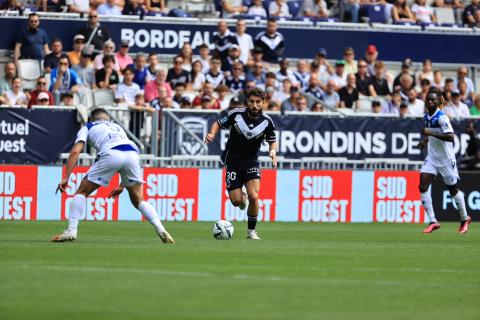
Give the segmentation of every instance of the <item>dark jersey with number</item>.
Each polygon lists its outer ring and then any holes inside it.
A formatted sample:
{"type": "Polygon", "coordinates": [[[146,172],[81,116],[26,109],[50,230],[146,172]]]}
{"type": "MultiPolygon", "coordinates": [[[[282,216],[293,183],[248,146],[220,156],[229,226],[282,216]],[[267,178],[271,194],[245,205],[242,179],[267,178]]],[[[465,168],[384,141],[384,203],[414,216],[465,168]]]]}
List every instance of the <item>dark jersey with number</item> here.
{"type": "Polygon", "coordinates": [[[246,108],[237,108],[229,112],[224,116],[218,120],[219,125],[225,129],[230,128],[230,134],[226,149],[222,155],[221,159],[224,164],[241,163],[249,161],[257,161],[261,144],[264,139],[268,142],[276,142],[275,128],[272,120],[268,115],[261,113],[258,118],[253,119],[248,116],[246,108]]]}

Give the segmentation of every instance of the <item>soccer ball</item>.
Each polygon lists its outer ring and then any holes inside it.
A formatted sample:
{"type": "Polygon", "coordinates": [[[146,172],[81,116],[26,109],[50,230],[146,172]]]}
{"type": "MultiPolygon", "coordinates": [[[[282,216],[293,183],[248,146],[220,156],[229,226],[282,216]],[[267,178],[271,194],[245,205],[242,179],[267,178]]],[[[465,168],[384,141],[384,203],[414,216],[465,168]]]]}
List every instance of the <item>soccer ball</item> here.
{"type": "Polygon", "coordinates": [[[230,221],[224,220],[219,220],[213,225],[212,232],[214,238],[218,240],[228,240],[232,238],[234,232],[234,228],[230,221]]]}

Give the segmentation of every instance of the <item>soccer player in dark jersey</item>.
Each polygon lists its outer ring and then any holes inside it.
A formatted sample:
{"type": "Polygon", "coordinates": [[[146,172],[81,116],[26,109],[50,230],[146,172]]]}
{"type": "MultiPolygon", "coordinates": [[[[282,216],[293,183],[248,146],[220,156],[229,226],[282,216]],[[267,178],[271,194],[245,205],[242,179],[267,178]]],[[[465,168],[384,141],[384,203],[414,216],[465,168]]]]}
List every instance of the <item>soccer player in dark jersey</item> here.
{"type": "Polygon", "coordinates": [[[247,239],[260,240],[255,230],[259,208],[258,199],[258,194],[260,186],[260,167],[258,159],[261,144],[264,139],[269,143],[269,155],[272,159],[274,168],[277,166],[277,158],[276,153],[277,147],[275,129],[272,119],[261,111],[265,100],[265,92],[258,88],[250,90],[247,94],[247,107],[234,109],[229,112],[213,124],[205,140],[207,144],[213,141],[216,135],[221,128],[230,130],[230,134],[226,149],[221,158],[222,162],[226,168],[226,185],[231,203],[242,210],[246,208],[248,196],[248,208],[247,212],[248,222],[248,228],[247,239]],[[247,193],[242,192],[242,187],[245,185],[247,193]]]}

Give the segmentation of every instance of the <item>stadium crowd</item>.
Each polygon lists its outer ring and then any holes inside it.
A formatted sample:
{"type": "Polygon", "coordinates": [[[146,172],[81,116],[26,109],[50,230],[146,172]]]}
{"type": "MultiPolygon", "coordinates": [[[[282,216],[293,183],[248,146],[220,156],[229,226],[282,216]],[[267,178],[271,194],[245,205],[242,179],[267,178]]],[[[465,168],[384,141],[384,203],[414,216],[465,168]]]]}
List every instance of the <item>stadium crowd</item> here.
{"type": "Polygon", "coordinates": [[[380,53],[374,44],[370,44],[361,52],[356,52],[350,47],[343,49],[343,57],[332,63],[326,49],[318,47],[311,60],[299,60],[294,67],[283,54],[285,44],[275,19],[269,19],[265,29],[253,38],[245,32],[247,27],[244,20],[239,19],[231,31],[225,21],[219,21],[211,46],[204,44],[198,48],[198,55],[194,55],[190,44],[186,42],[171,62],[171,69],[160,68],[159,57],[155,52],[130,54],[128,41],[112,42],[108,28],[99,23],[99,9],[89,11],[87,23],[74,34],[73,48],[65,49],[60,39],[54,39],[50,42],[46,33],[40,26],[40,17],[36,14],[29,14],[28,25],[18,35],[13,60],[5,65],[5,75],[0,80],[0,102],[5,105],[62,105],[69,106],[82,103],[84,97],[97,89],[104,89],[111,93],[115,102],[128,105],[132,112],[152,112],[156,109],[170,108],[223,109],[244,104],[246,91],[257,86],[266,91],[265,110],[278,111],[310,111],[319,112],[331,110],[349,109],[396,115],[403,117],[407,115],[419,116],[423,114],[425,96],[431,86],[442,88],[446,102],[445,111],[451,118],[460,118],[480,114],[480,94],[475,94],[473,81],[468,77],[468,69],[462,66],[458,68],[456,77],[445,77],[427,58],[419,70],[414,70],[411,60],[407,58],[402,62],[400,74],[393,74],[379,58],[380,53]],[[20,59],[35,59],[42,62],[44,75],[38,77],[34,90],[23,90],[22,81],[17,72],[17,64],[20,59]],[[365,100],[369,104],[365,110],[365,100]]]}
{"type": "MultiPolygon", "coordinates": [[[[480,27],[480,7],[479,0],[336,0],[217,0],[213,0],[215,14],[224,18],[237,17],[242,14],[245,18],[257,18],[329,20],[356,23],[366,21],[400,24],[427,24],[442,22],[442,17],[437,17],[437,9],[447,10],[447,15],[451,13],[455,24],[470,27],[480,27]]],[[[21,15],[24,10],[50,12],[66,12],[86,14],[92,9],[96,9],[99,14],[113,16],[136,15],[142,18],[146,15],[155,16],[189,16],[190,14],[178,8],[168,8],[168,0],[39,0],[33,6],[22,0],[4,0],[0,5],[0,10],[19,11],[21,15]]],[[[445,11],[439,11],[438,15],[444,15],[445,11]]]]}

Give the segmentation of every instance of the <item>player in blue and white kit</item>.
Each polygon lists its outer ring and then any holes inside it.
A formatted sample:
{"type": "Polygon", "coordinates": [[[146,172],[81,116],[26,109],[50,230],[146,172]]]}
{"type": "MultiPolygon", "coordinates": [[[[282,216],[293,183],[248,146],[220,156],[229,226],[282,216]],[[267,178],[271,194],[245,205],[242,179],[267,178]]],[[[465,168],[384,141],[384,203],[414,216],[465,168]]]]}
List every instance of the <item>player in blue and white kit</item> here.
{"type": "Polygon", "coordinates": [[[68,229],[52,238],[52,242],[76,241],[79,220],[86,208],[86,198],[100,186],[108,186],[113,176],[119,171],[121,178],[121,184],[110,193],[109,197],[116,198],[126,188],[133,206],[139,210],[154,227],[163,243],[174,243],[173,239],[163,226],[154,207],[143,199],[143,184],[142,173],[139,163],[139,152],[136,146],[127,136],[123,129],[118,125],[109,121],[108,113],[103,109],[99,108],[92,111],[90,122],[80,129],[67,161],[65,177],[58,185],[57,191],[65,192],[71,174],[86,143],[96,149],[98,155],[96,161],[90,168],[81,183],[72,201],[70,211],[68,229]]]}
{"type": "Polygon", "coordinates": [[[456,162],[455,153],[453,149],[454,133],[449,118],[439,108],[444,102],[441,91],[433,87],[427,95],[426,100],[427,111],[424,116],[425,127],[422,134],[427,138],[418,144],[419,148],[424,148],[428,145],[427,156],[420,172],[420,190],[422,203],[429,217],[430,223],[423,231],[425,233],[430,233],[440,228],[433,209],[430,186],[437,174],[441,175],[443,180],[455,202],[459,211],[461,218],[461,223],[459,229],[459,233],[466,233],[471,220],[466,211],[464,195],[459,189],[457,185],[459,178],[456,162]]]}

